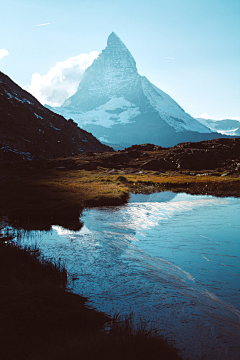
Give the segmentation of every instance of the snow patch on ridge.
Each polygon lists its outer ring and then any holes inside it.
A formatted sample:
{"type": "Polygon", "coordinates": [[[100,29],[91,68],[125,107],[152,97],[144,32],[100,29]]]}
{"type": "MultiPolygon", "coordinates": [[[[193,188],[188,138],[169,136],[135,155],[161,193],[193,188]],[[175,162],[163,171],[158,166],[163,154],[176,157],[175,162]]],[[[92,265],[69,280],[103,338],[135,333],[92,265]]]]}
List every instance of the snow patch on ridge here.
{"type": "Polygon", "coordinates": [[[42,119],[44,118],[39,115],[35,113],[33,114],[38,118],[42,119]]]}
{"type": "Polygon", "coordinates": [[[9,100],[10,99],[14,99],[18,101],[22,101],[20,99],[10,93],[6,90],[3,91],[7,94],[9,100]]]}
{"type": "Polygon", "coordinates": [[[143,91],[149,102],[152,107],[159,113],[160,117],[164,120],[178,132],[189,131],[193,131],[203,133],[211,133],[211,130],[193,118],[188,114],[168,95],[151,83],[146,77],[142,77],[142,85],[143,91]]]}
{"type": "MultiPolygon", "coordinates": [[[[24,160],[32,160],[33,158],[33,156],[28,152],[23,152],[18,149],[14,149],[7,145],[2,145],[0,148],[3,152],[10,153],[14,153],[23,157],[21,158],[24,160]]],[[[25,139],[24,139],[22,140],[29,141],[25,139]]]]}
{"type": "Polygon", "coordinates": [[[213,128],[209,127],[211,131],[212,130],[214,132],[216,132],[220,134],[232,136],[239,136],[238,133],[239,128],[238,128],[231,130],[217,130],[213,128]]]}
{"type": "Polygon", "coordinates": [[[23,104],[27,102],[28,104],[32,104],[29,100],[25,99],[26,98],[21,99],[16,96],[15,97],[16,94],[15,90],[14,92],[15,95],[13,95],[10,93],[5,89],[4,88],[4,92],[7,94],[8,98],[8,99],[12,100],[13,99],[17,100],[19,102],[23,103],[23,104]]]}
{"type": "Polygon", "coordinates": [[[198,121],[209,128],[211,131],[216,132],[220,134],[234,136],[239,136],[240,122],[239,120],[235,119],[228,119],[216,120],[208,118],[208,119],[201,118],[197,118],[198,121]]]}

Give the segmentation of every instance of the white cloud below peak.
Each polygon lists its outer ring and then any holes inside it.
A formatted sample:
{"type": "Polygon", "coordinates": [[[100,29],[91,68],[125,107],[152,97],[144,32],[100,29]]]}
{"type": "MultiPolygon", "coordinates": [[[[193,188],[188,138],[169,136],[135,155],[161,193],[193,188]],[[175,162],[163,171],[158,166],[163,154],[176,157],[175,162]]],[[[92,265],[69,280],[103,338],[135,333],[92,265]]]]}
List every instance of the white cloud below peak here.
{"type": "Polygon", "coordinates": [[[206,113],[204,113],[199,116],[198,117],[198,118],[207,119],[205,120],[212,119],[212,117],[211,117],[206,113]]]}
{"type": "Polygon", "coordinates": [[[61,106],[66,99],[74,94],[77,90],[79,84],[83,77],[84,72],[92,63],[99,53],[97,51],[93,51],[88,54],[84,53],[74,57],[72,57],[62,62],[58,62],[55,66],[50,69],[47,74],[41,76],[39,73],[32,74],[31,85],[26,89],[34,96],[44,105],[57,106],[61,106]]]}

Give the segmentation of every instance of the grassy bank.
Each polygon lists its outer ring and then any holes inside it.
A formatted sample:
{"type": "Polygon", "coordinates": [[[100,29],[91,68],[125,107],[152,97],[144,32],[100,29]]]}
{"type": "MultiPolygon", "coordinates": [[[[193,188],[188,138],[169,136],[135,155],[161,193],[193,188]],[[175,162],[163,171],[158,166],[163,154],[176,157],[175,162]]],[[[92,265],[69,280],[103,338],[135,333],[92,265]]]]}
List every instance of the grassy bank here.
{"type": "Polygon", "coordinates": [[[84,206],[105,205],[116,205],[121,204],[127,201],[129,194],[128,188],[107,178],[104,178],[96,173],[84,171],[69,171],[65,172],[55,170],[37,169],[21,167],[1,169],[0,174],[0,216],[8,216],[10,222],[16,227],[31,229],[40,229],[49,230],[52,224],[57,224],[75,230],[80,229],[79,216],[84,206]]]}
{"type": "Polygon", "coordinates": [[[240,196],[240,176],[225,175],[216,171],[192,173],[168,172],[161,173],[152,171],[145,171],[133,169],[124,169],[119,170],[99,168],[91,171],[35,168],[25,167],[21,165],[10,168],[1,169],[0,178],[0,195],[1,199],[0,210],[0,216],[7,216],[15,227],[50,229],[52,224],[58,224],[76,230],[80,228],[79,217],[82,209],[87,206],[118,205],[125,203],[128,199],[130,191],[135,192],[148,192],[168,190],[178,192],[185,192],[193,194],[205,194],[221,196],[240,196]]]}
{"type": "Polygon", "coordinates": [[[139,192],[144,191],[148,186],[148,191],[158,191],[165,191],[184,192],[192,194],[202,194],[218,196],[240,196],[240,176],[235,176],[220,174],[216,172],[208,173],[202,171],[197,173],[183,173],[175,172],[165,173],[157,175],[153,172],[146,174],[131,174],[127,175],[128,187],[133,191],[139,192]]]}
{"type": "Polygon", "coordinates": [[[0,284],[1,295],[0,300],[0,324],[1,358],[7,360],[57,360],[81,359],[85,360],[98,359],[120,360],[125,359],[153,359],[182,359],[173,345],[163,337],[152,331],[147,330],[144,326],[135,329],[131,317],[123,319],[117,318],[111,319],[105,315],[86,306],[87,299],[69,292],[65,290],[67,278],[66,270],[61,265],[40,259],[38,249],[21,249],[17,246],[1,239],[0,246],[0,269],[1,273],[0,284]],[[108,325],[108,331],[103,329],[108,325]]]}

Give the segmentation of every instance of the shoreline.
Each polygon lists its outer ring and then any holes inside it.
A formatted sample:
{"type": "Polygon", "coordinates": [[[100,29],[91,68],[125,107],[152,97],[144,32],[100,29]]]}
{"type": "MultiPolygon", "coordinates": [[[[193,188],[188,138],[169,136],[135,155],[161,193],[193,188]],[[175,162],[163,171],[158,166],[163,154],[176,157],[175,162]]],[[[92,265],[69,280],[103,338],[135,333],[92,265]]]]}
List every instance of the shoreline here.
{"type": "Polygon", "coordinates": [[[143,359],[167,359],[178,360],[182,359],[172,341],[168,341],[165,337],[152,330],[148,330],[143,324],[139,328],[135,328],[132,316],[121,318],[117,316],[112,318],[87,306],[87,298],[72,293],[66,289],[67,279],[67,272],[61,264],[38,258],[40,254],[39,249],[22,248],[8,240],[12,238],[8,235],[0,238],[0,260],[1,276],[0,287],[3,291],[0,300],[0,334],[2,343],[1,354],[4,358],[9,360],[22,359],[26,360],[35,358],[49,360],[81,358],[85,360],[98,359],[143,359]]]}
{"type": "Polygon", "coordinates": [[[228,174],[223,170],[219,171],[214,170],[208,171],[204,170],[195,172],[184,171],[155,171],[132,168],[108,169],[100,167],[96,170],[80,170],[55,167],[50,169],[44,167],[49,161],[45,161],[40,168],[39,162],[33,163],[0,163],[0,195],[1,199],[0,210],[0,216],[7,216],[11,225],[17,228],[46,230],[50,229],[52,223],[75,230],[80,229],[79,217],[84,207],[107,206],[114,206],[123,204],[128,201],[130,192],[137,193],[145,193],[165,191],[184,192],[191,194],[210,195],[224,197],[229,196],[240,197],[240,173],[228,174]]]}

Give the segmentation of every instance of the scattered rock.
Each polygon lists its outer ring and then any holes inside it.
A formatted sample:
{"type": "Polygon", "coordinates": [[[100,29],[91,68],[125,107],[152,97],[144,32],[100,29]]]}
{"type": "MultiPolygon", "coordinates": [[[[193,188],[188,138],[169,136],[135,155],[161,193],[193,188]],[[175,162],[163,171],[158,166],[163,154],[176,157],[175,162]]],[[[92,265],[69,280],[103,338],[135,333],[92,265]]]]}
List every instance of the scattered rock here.
{"type": "Polygon", "coordinates": [[[133,159],[134,157],[135,159],[138,158],[142,154],[140,150],[136,149],[131,149],[133,150],[128,150],[127,153],[129,156],[129,157],[133,159]]]}
{"type": "Polygon", "coordinates": [[[122,176],[118,176],[116,180],[122,182],[123,183],[127,183],[128,181],[126,177],[122,176]]]}
{"type": "Polygon", "coordinates": [[[155,175],[159,175],[165,173],[164,171],[158,171],[153,174],[155,175]]]}
{"type": "Polygon", "coordinates": [[[176,168],[175,165],[164,159],[152,159],[154,160],[150,160],[142,164],[141,168],[147,170],[173,170],[176,168]]]}
{"type": "MultiPolygon", "coordinates": [[[[155,146],[154,144],[142,144],[140,145],[133,145],[129,148],[126,148],[125,151],[137,150],[146,151],[153,151],[153,150],[155,146]]],[[[161,146],[160,147],[161,149],[161,146]]]]}

